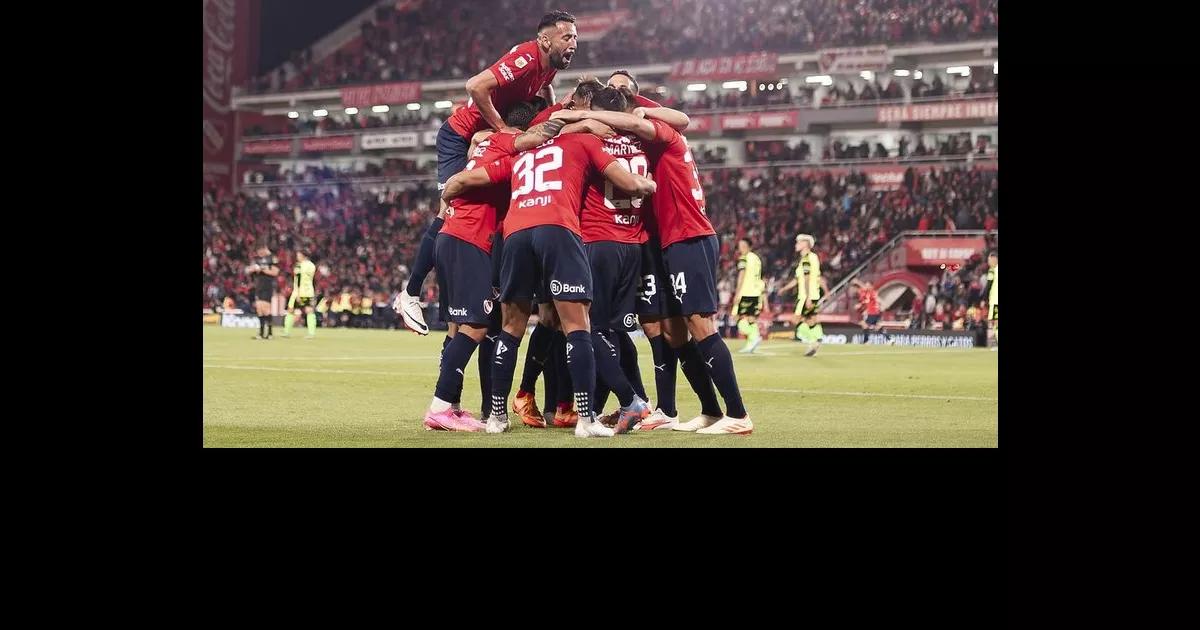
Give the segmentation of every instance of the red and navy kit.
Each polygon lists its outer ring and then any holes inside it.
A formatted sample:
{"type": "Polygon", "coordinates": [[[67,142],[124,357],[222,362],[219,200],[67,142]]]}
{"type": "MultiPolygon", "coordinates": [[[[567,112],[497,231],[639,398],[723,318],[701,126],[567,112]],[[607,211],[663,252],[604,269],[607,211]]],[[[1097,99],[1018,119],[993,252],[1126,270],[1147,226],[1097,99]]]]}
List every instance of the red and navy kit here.
{"type": "Polygon", "coordinates": [[[877,291],[873,289],[867,289],[859,288],[859,304],[865,316],[865,320],[868,325],[872,327],[876,326],[881,318],[881,310],[878,301],[877,291]]]}
{"type": "MultiPolygon", "coordinates": [[[[531,100],[546,86],[551,84],[557,71],[552,65],[546,63],[546,69],[542,70],[544,54],[535,39],[513,46],[509,52],[488,69],[499,83],[491,94],[492,104],[502,118],[514,104],[531,100]]],[[[473,100],[456,112],[447,122],[459,135],[468,140],[477,132],[489,127],[473,100]]]]}
{"type": "Polygon", "coordinates": [[[529,125],[531,128],[542,123],[547,122],[554,113],[566,109],[562,103],[555,103],[538,113],[529,125]]]}
{"type": "MultiPolygon", "coordinates": [[[[503,184],[472,190],[450,201],[441,233],[449,234],[474,245],[490,254],[492,250],[492,237],[508,209],[510,192],[508,187],[503,184]]],[[[497,132],[493,134],[478,144],[465,170],[479,167],[515,154],[515,140],[518,134],[497,132]]]]}

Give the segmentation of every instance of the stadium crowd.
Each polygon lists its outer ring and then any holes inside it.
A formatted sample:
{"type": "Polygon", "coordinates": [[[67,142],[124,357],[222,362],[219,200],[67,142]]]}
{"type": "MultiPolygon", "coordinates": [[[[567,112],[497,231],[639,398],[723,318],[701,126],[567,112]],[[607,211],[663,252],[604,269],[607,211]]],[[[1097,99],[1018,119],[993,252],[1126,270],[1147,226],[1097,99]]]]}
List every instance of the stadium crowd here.
{"type": "Polygon", "coordinates": [[[566,3],[556,0],[500,0],[487,3],[414,2],[404,11],[388,4],[376,8],[373,18],[361,24],[360,37],[325,58],[314,61],[311,49],[295,52],[283,68],[251,80],[250,91],[261,92],[387,81],[418,81],[469,77],[494,62],[496,52],[531,38],[529,16],[564,5],[575,15],[626,8],[631,14],[599,40],[583,42],[575,68],[609,67],[755,51],[794,52],[829,47],[919,41],[958,41],[995,35],[998,27],[998,0],[864,0],[852,3],[839,0],[694,0],[576,0],[566,3]]]}

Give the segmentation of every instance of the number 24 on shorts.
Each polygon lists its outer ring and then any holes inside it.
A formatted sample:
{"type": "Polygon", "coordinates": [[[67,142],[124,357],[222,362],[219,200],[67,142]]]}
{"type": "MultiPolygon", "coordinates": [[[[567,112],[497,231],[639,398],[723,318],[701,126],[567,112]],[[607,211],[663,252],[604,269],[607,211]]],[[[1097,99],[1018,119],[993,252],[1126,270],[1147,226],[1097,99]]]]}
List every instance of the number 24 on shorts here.
{"type": "Polygon", "coordinates": [[[671,283],[674,290],[674,296],[676,300],[682,302],[682,295],[687,293],[687,289],[684,271],[677,274],[669,274],[671,283]]]}

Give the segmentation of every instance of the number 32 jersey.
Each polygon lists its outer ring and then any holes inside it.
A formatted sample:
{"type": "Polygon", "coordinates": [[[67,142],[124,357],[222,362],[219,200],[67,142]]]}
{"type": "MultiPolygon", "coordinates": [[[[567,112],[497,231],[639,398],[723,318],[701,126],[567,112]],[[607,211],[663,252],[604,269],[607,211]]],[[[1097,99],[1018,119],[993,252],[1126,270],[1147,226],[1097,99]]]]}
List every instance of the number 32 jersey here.
{"type": "Polygon", "coordinates": [[[580,212],[589,175],[603,172],[616,158],[603,150],[602,141],[591,134],[575,133],[556,137],[533,149],[484,165],[492,184],[511,181],[511,194],[509,208],[503,223],[504,237],[522,230],[542,225],[555,225],[567,228],[581,237],[580,212]]]}

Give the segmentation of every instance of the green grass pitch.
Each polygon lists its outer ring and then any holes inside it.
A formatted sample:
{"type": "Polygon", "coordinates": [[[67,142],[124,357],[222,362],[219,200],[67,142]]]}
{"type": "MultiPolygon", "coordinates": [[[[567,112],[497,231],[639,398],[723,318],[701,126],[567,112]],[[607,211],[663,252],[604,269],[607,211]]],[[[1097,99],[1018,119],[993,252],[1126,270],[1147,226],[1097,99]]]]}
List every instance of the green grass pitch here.
{"type": "MultiPolygon", "coordinates": [[[[826,344],[814,358],[804,358],[804,345],[780,340],[764,341],[755,355],[735,354],[744,341],[729,340],[743,396],[756,430],[749,436],[708,436],[672,431],[637,433],[609,438],[576,439],[570,429],[529,429],[516,422],[511,432],[500,435],[425,431],[420,423],[435,386],[442,333],[421,337],[406,331],[321,329],[313,340],[303,339],[304,327],[297,327],[291,339],[251,340],[257,330],[203,326],[203,430],[205,447],[600,447],[997,447],[997,353],[979,349],[946,349],[826,344]]],[[[677,397],[682,422],[699,413],[698,402],[680,372],[677,397]]],[[[477,369],[473,357],[464,387],[463,406],[478,414],[480,399],[477,369]]],[[[644,339],[637,341],[648,394],[655,395],[649,346],[644,339]]],[[[526,346],[523,342],[515,381],[519,383],[526,346]]]]}

